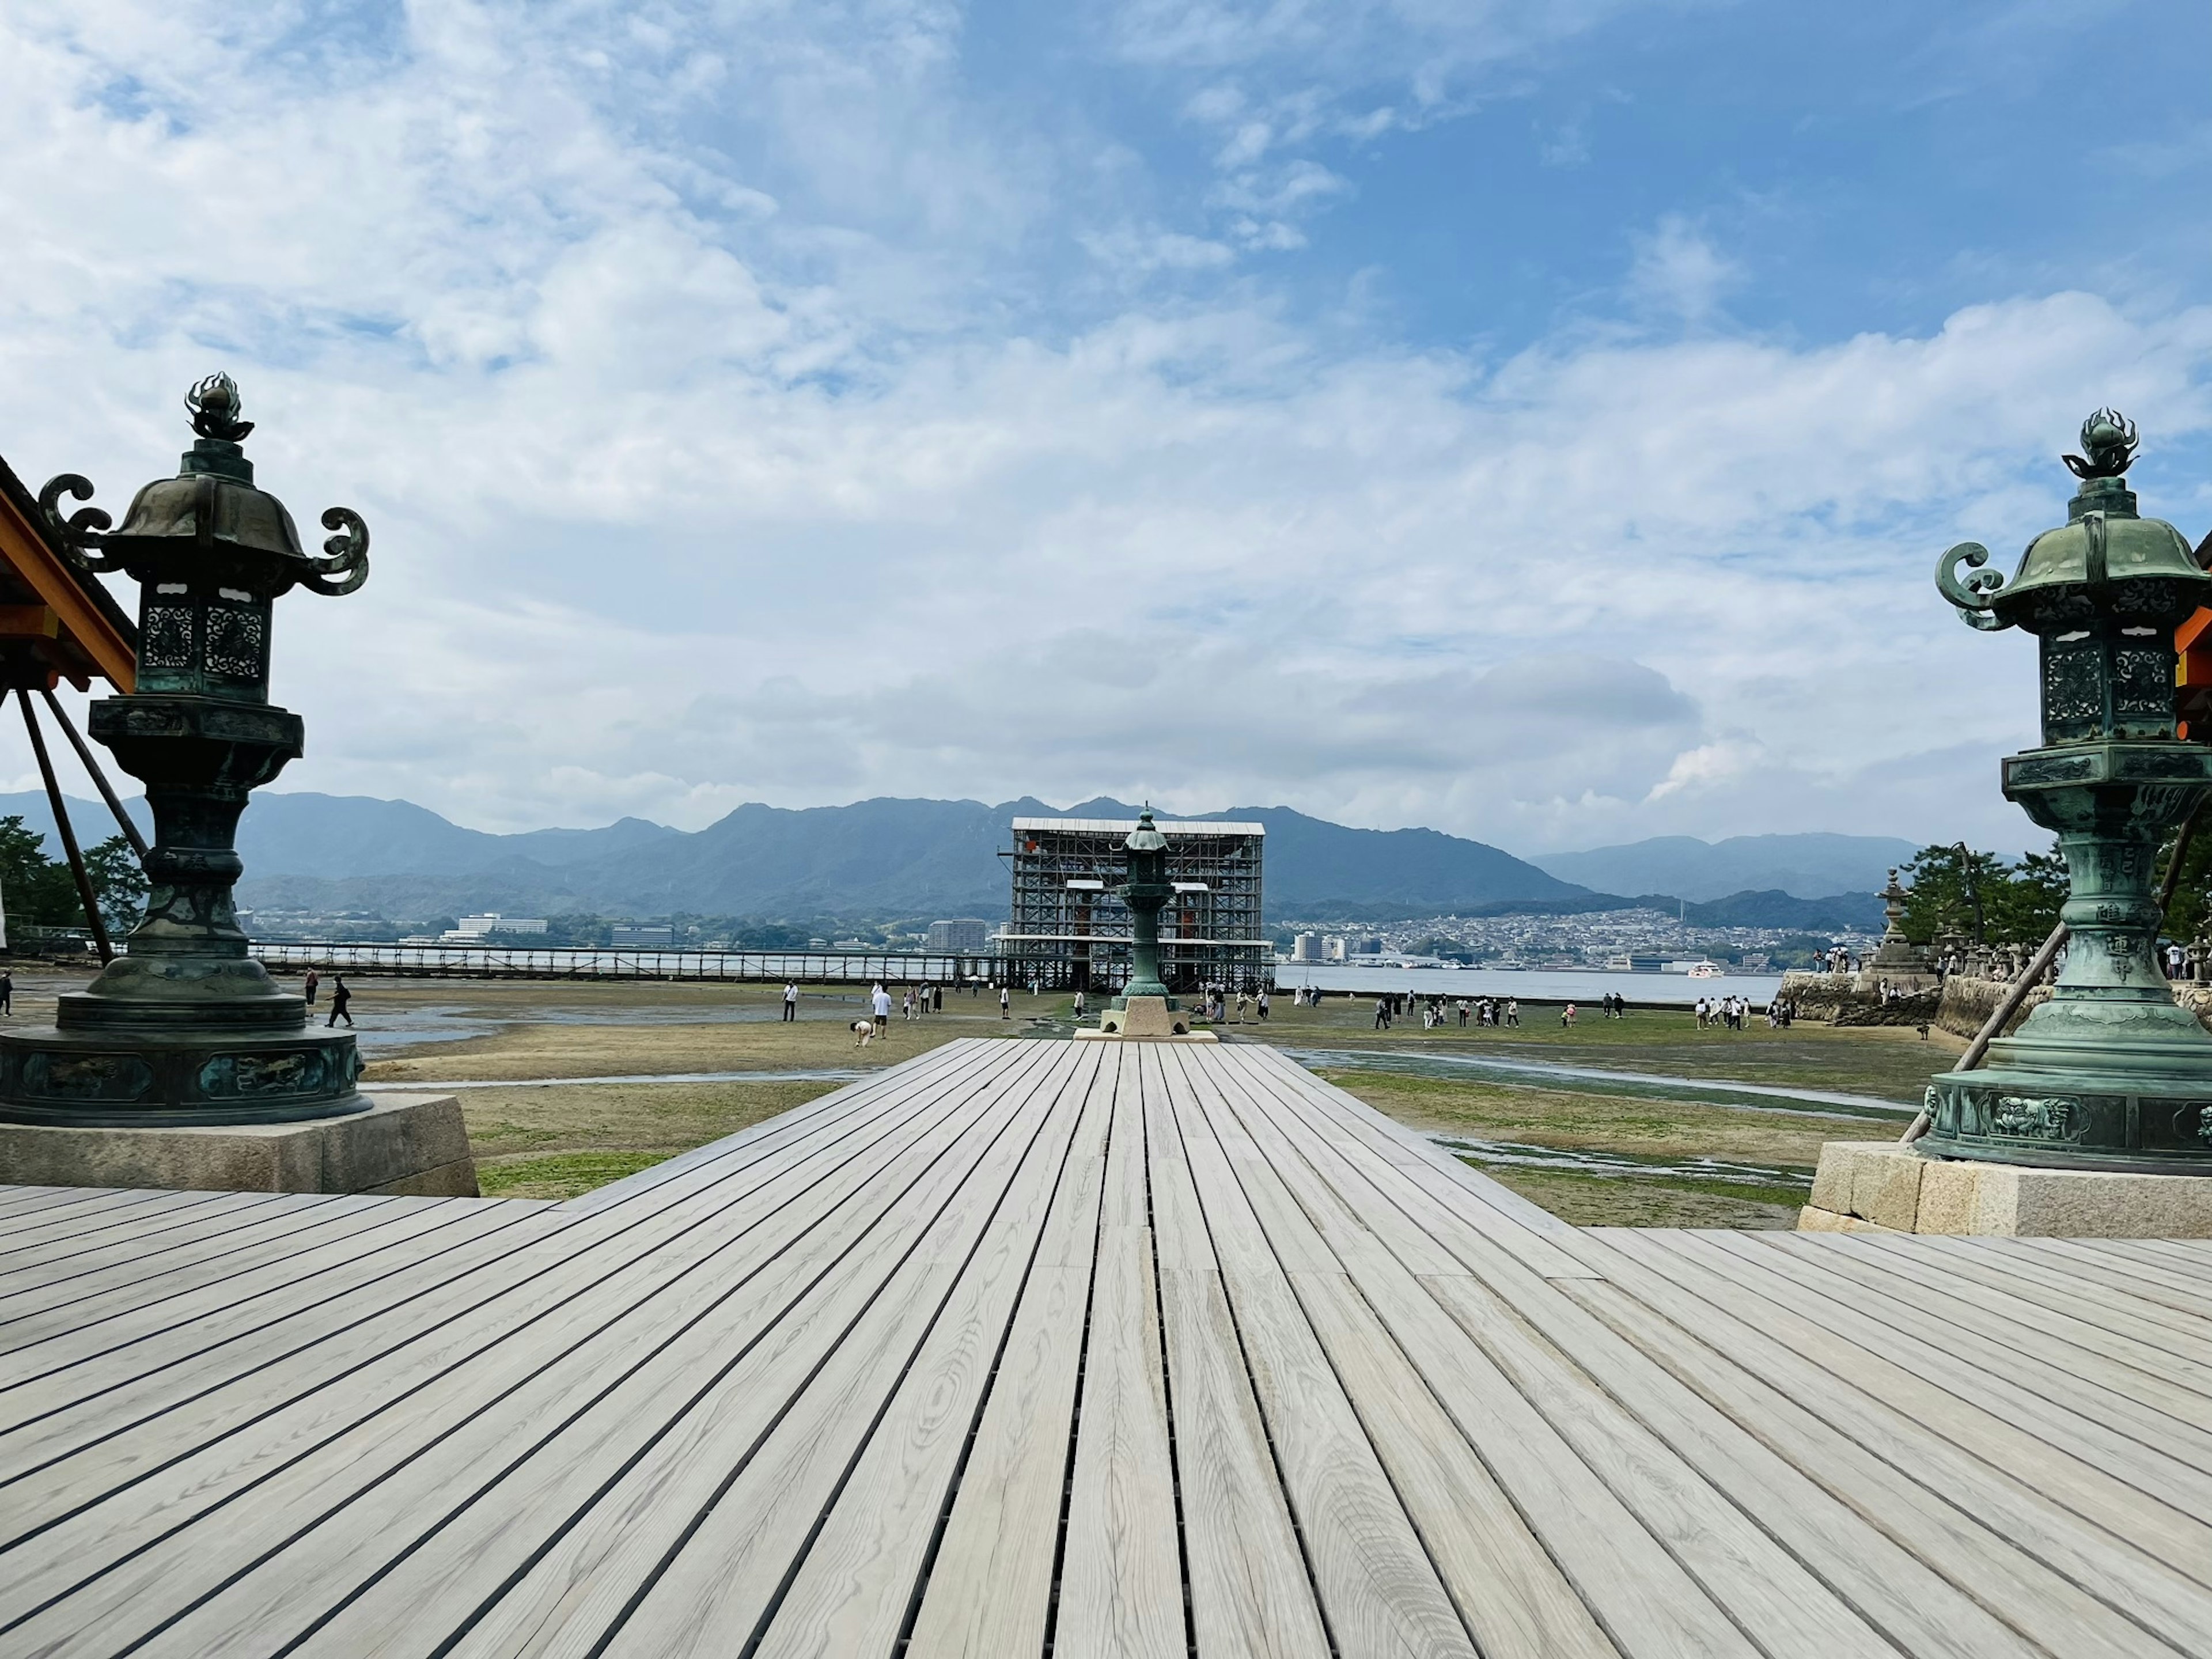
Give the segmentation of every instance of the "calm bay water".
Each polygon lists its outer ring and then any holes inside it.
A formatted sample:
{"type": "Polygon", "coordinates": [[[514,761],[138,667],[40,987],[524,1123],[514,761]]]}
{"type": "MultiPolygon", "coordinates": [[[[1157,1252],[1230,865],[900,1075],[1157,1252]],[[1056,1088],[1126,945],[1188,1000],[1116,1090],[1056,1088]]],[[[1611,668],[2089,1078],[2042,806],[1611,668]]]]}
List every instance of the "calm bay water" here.
{"type": "Polygon", "coordinates": [[[1327,962],[1322,963],[1279,963],[1275,973],[1280,989],[1317,987],[1325,991],[1374,994],[1389,992],[1454,999],[1485,996],[1516,999],[1523,1002],[1595,1004],[1607,993],[1623,996],[1632,1005],[1688,1007],[1701,998],[1743,995],[1762,1008],[1781,987],[1780,975],[1735,975],[1694,980],[1680,974],[1620,973],[1598,971],[1369,968],[1327,962]]]}

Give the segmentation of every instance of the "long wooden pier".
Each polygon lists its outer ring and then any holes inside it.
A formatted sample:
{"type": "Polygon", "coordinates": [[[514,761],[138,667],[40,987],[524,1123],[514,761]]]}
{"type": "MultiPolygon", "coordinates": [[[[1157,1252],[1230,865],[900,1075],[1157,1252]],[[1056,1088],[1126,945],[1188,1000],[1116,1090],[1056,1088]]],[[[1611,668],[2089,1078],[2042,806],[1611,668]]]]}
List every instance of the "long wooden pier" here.
{"type": "Polygon", "coordinates": [[[570,1204],[0,1188],[0,1655],[837,1656],[1474,1656],[1500,1659],[2212,1655],[2212,1245],[1574,1231],[1263,1048],[963,1041],[570,1204]]]}

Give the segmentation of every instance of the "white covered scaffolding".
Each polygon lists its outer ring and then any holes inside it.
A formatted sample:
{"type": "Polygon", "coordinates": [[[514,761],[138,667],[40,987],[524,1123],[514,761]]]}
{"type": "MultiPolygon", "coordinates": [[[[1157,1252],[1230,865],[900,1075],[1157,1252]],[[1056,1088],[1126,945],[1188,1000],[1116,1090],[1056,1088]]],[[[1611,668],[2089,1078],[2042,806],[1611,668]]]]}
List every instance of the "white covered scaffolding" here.
{"type": "MultiPolygon", "coordinates": [[[[1134,820],[1018,817],[1012,822],[1013,847],[1006,853],[1012,884],[1008,923],[998,939],[1000,958],[1012,982],[1052,990],[1114,991],[1126,981],[1129,969],[1130,915],[1113,890],[1124,878],[1123,842],[1136,827],[1134,820]]],[[[1173,992],[1194,992],[1206,985],[1252,992],[1272,983],[1274,951],[1262,925],[1262,852],[1265,826],[1254,823],[1165,821],[1156,825],[1167,839],[1175,900],[1161,914],[1162,975],[1173,992]]]]}

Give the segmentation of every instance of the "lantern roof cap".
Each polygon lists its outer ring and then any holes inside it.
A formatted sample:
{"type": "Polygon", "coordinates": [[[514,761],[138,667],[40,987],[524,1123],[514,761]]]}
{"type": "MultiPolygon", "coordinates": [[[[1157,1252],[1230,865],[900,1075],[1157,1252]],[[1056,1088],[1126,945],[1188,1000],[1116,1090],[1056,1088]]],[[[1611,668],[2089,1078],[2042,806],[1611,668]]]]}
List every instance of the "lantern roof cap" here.
{"type": "Polygon", "coordinates": [[[1167,847],[1166,839],[1155,825],[1148,804],[1141,811],[1136,826],[1125,842],[1125,849],[1132,853],[1164,852],[1167,847]]]}

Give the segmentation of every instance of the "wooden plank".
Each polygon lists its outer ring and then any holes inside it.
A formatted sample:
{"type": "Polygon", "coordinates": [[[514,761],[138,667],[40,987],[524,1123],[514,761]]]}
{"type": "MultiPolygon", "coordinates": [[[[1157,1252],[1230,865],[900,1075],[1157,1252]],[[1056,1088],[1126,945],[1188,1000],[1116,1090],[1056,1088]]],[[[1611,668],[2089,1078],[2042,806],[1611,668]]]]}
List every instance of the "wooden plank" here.
{"type": "Polygon", "coordinates": [[[329,1208],[319,1220],[294,1228],[281,1216],[177,1250],[173,1255],[65,1273],[0,1302],[0,1352],[14,1352],[41,1336],[83,1330],[95,1323],[165,1302],[175,1302],[209,1285],[236,1281],[279,1262],[296,1265],[327,1248],[349,1241],[356,1250],[374,1249],[381,1241],[453,1224],[483,1207],[478,1200],[428,1200],[394,1207],[377,1203],[329,1208]]]}
{"type": "Polygon", "coordinates": [[[1270,1049],[1264,1051],[1279,1074],[1292,1083],[1352,1134],[1395,1162],[1424,1167],[1448,1176],[1465,1198],[1528,1233],[1565,1238],[1573,1236],[1572,1226],[1526,1198],[1477,1171],[1419,1132],[1401,1125],[1343,1091],[1328,1085],[1285,1055],[1270,1049]]]}
{"type": "Polygon", "coordinates": [[[2097,1285],[2046,1267],[2039,1257],[2016,1249],[1996,1250],[1971,1240],[1936,1237],[1906,1239],[1907,1251],[1900,1255],[1887,1239],[1869,1235],[1867,1256],[1923,1284],[1956,1291],[1965,1287],[1987,1287],[2007,1300],[1986,1304],[2005,1312],[2015,1303],[2039,1310],[2021,1321],[2031,1329],[2049,1329],[2070,1341],[2176,1382],[2201,1395],[2212,1389],[2212,1326],[2179,1310],[2144,1304],[2122,1287],[2097,1285]]]}
{"type": "Polygon", "coordinates": [[[2142,1499],[2122,1487],[2118,1510],[2091,1501],[2087,1517],[2015,1476],[2024,1464],[2049,1477],[2058,1457],[1971,1405],[1940,1415],[1984,1419],[1983,1431],[1960,1444],[1882,1398],[1881,1362],[1798,1315],[1774,1308],[1631,1234],[1607,1234],[1607,1280],[1573,1285],[1566,1291],[1722,1409],[2027,1636],[2065,1652],[2141,1651],[2143,1632],[2125,1623],[2132,1618],[2186,1650],[2212,1646],[2212,1592],[2125,1542],[2106,1526],[2142,1524],[2142,1499]],[[1820,1357],[1809,1357],[1777,1340],[1777,1328],[1813,1340],[1820,1357]]]}
{"type": "MultiPolygon", "coordinates": [[[[769,1625],[757,1659],[841,1659],[854,1653],[892,1652],[914,1603],[933,1529],[945,1511],[958,1459],[982,1408],[994,1363],[1009,1342],[1011,1324],[1063,1173],[1075,1105],[1062,1096],[1041,1133],[1018,1191],[1010,1191],[916,1355],[769,1625]]],[[[989,1559],[945,1564],[956,1595],[981,1593],[1041,1644],[1052,1562],[1027,1556],[1029,1585],[1006,1571],[993,1576],[989,1559]]],[[[1049,1536],[1067,1455],[1064,1429],[1046,1448],[1044,1490],[1032,1504],[1040,1537],[1049,1536]]],[[[1103,1046],[1078,1058],[1079,1070],[1070,1087],[1084,1090],[1103,1057],[1103,1046]]],[[[1065,1380],[1072,1398],[1073,1364],[1065,1380]]]]}
{"type": "Polygon", "coordinates": [[[1343,1273],[1293,1274],[1297,1296],[1446,1589],[1486,1659],[1613,1659],[1618,1650],[1419,1375],[1343,1273]]]}
{"type": "Polygon", "coordinates": [[[2195,1395],[2128,1364],[2037,1329],[2037,1322],[2012,1326],[1970,1285],[1946,1292],[1886,1271],[1869,1256],[1825,1249],[1781,1249],[1728,1233],[1724,1247],[1781,1260],[1784,1274],[1802,1274],[1875,1318],[1874,1329],[1897,1329],[1972,1364],[1993,1385],[2012,1385],[2028,1415],[2101,1447],[2101,1455],[2125,1469],[2156,1464],[2167,1489],[2202,1494],[2190,1501],[2212,1511],[2212,1433],[2190,1421],[2195,1395]]]}
{"type": "MultiPolygon", "coordinates": [[[[1071,1492],[1054,1652],[1056,1659],[1182,1659],[1185,1652],[1184,1589],[1178,1550],[1177,1511],[1164,1376],[1164,1351],[1150,1231],[1139,1222],[1102,1227],[1071,1492]]],[[[1127,1120],[1140,1142],[1141,1119],[1127,1120]]],[[[1141,1145],[1133,1163],[1142,1177],[1141,1145]]]]}
{"type": "Polygon", "coordinates": [[[2026,1392],[1882,1318],[1879,1301],[1860,1302],[1847,1285],[1839,1296],[1826,1295],[1817,1277],[1788,1273],[1796,1264],[1774,1252],[1747,1257],[1728,1249],[1729,1235],[1668,1233],[1637,1243],[1685,1258],[1766,1304],[1752,1320],[1802,1352],[1822,1356],[1826,1364],[1852,1364],[1855,1384],[2094,1518],[2201,1583],[2212,1583],[2212,1528],[2193,1517],[2209,1512],[2184,1492],[2171,1495],[2144,1490],[2142,1450],[2088,1424],[2077,1433],[2058,1433],[2026,1392]],[[1809,1306],[1823,1310],[1825,1329],[1779,1316],[1809,1306]]]}
{"type": "Polygon", "coordinates": [[[1541,1276],[1583,1276],[1589,1270],[1558,1246],[1559,1222],[1543,1212],[1547,1226],[1531,1225],[1525,1212],[1534,1207],[1424,1140],[1416,1145],[1412,1132],[1393,1124],[1355,1099],[1285,1061],[1277,1073],[1286,1086],[1274,1096],[1287,1111],[1301,1114],[1321,1133],[1329,1123],[1348,1124],[1358,1130],[1354,1143],[1340,1147],[1345,1163],[1364,1171],[1387,1170],[1388,1175],[1369,1174],[1370,1182],[1398,1201],[1408,1188],[1425,1194],[1418,1220],[1442,1238],[1447,1231],[1468,1230],[1504,1249],[1541,1276]],[[1457,1227],[1436,1218],[1438,1211],[1453,1218],[1457,1227]],[[1508,1206],[1498,1195],[1513,1199],[1508,1206]]]}
{"type": "Polygon", "coordinates": [[[480,1612],[460,1650],[473,1653],[586,1650],[623,1618],[639,1587],[666,1563],[694,1525],[715,1510],[761,1518],[759,1548],[791,1552],[815,1515],[765,1516],[758,1493],[802,1505],[807,1460],[831,1456],[839,1401],[866,1401],[861,1425],[881,1401],[866,1394],[871,1366],[889,1363],[908,1320],[927,1314],[928,1285],[947,1283],[958,1265],[921,1248],[929,1229],[957,1226],[975,1203],[969,1185],[1007,1165],[1012,1147],[994,1151],[1023,1110],[1022,1084],[1051,1054],[1038,1044],[1012,1076],[999,1074],[995,1058],[976,1072],[976,1091],[956,1091],[957,1118],[908,1145],[902,1125],[888,1157],[853,1194],[861,1210],[813,1231],[809,1251],[846,1252],[750,1352],[715,1353],[725,1368],[672,1419],[679,1401],[651,1406],[641,1425],[616,1401],[592,1414],[594,1427],[539,1454],[441,1534],[437,1547],[410,1559],[402,1575],[347,1615],[351,1621],[414,1620],[414,1603],[434,1609],[458,1597],[480,1612]],[[493,1562],[520,1559],[527,1566],[506,1589],[493,1562]],[[578,1471],[611,1469],[606,1479],[578,1471]]]}
{"type": "MultiPolygon", "coordinates": [[[[810,1346],[746,1386],[722,1387],[616,1487],[495,1607],[459,1653],[676,1653],[745,1646],[758,1637],[909,1368],[968,1266],[965,1254],[919,1247],[921,1242],[957,1237],[973,1247],[986,1236],[994,1207],[1033,1189],[1054,1155],[1034,1097],[1012,1103],[1005,1127],[979,1162],[948,1166],[939,1215],[902,1206],[882,1232],[894,1277],[862,1300],[805,1321],[810,1346]]],[[[1056,1066],[1042,1086],[1054,1089],[1064,1074],[1056,1066]]]]}
{"type": "MultiPolygon", "coordinates": [[[[76,1389],[65,1368],[135,1344],[155,1344],[134,1370],[105,1379],[99,1416],[142,1412],[183,1390],[194,1398],[222,1378],[208,1375],[216,1354],[232,1376],[257,1369],[273,1353],[316,1350],[328,1325],[385,1336],[396,1328],[418,1336],[455,1317],[471,1316],[484,1298],[516,1295],[529,1285],[532,1273],[521,1272],[495,1285],[471,1277],[511,1259],[538,1273],[553,1273],[588,1249],[638,1248],[701,1215],[748,1201],[793,1170],[823,1167],[856,1155],[900,1103],[878,1100],[866,1115],[785,1139],[768,1137],[696,1181],[671,1184],[617,1210],[579,1215],[557,1206],[531,1228],[514,1227],[495,1251],[459,1251],[434,1274],[392,1289],[389,1300],[366,1304],[356,1299],[361,1282],[392,1282],[404,1268],[376,1256],[299,1284],[283,1276],[226,1290],[213,1302],[204,1296],[120,1321],[82,1342],[71,1338],[45,1360],[46,1369],[0,1385],[0,1434],[68,1404],[76,1389]],[[274,1312],[259,1319],[240,1319],[239,1309],[265,1296],[277,1299],[274,1312]]],[[[352,1364],[359,1343],[320,1347],[316,1359],[352,1364]]],[[[921,1102],[938,1102],[953,1085],[934,1082],[921,1092],[921,1102]]],[[[984,1068],[995,1073],[1002,1064],[994,1055],[984,1068]]]]}
{"type": "Polygon", "coordinates": [[[1162,1055],[1175,1117],[1221,1267],[1240,1343],[1334,1649],[1347,1659],[1383,1655],[1474,1656],[1475,1650],[1291,1288],[1285,1265],[1325,1273],[1337,1265],[1213,1088],[1206,1066],[1186,1066],[1182,1053],[1162,1055]],[[1220,1142],[1224,1131],[1241,1154],[1235,1170],[1220,1142]],[[1263,1230],[1254,1195],[1273,1224],[1263,1230]]]}
{"type": "MultiPolygon", "coordinates": [[[[468,1479],[515,1429],[532,1436],[559,1418],[563,1392],[662,1355],[652,1332],[692,1328],[744,1285],[685,1268],[700,1266],[743,1233],[694,1222],[678,1228],[651,1259],[653,1276],[603,1276],[597,1294],[572,1292],[538,1305],[523,1324],[538,1340],[508,1343],[483,1364],[501,1336],[455,1329],[452,1339],[408,1357],[418,1369],[441,1366],[428,1378],[356,1370],[339,1395],[302,1398],[289,1419],[257,1423],[258,1437],[239,1446],[213,1444],[208,1459],[183,1460],[130,1491],[124,1516],[94,1510],[40,1542],[61,1559],[119,1559],[130,1548],[147,1551],[126,1564],[138,1597],[168,1587],[167,1557],[146,1547],[162,1538],[189,1549],[179,1531],[222,1496],[252,1492],[253,1507],[222,1540],[227,1559],[252,1561],[256,1552],[317,1527],[319,1544],[369,1528],[363,1553],[410,1536],[384,1510],[435,1511],[437,1490],[456,1470],[468,1479]],[[410,1401],[409,1414],[393,1422],[376,1421],[394,1395],[410,1401]],[[376,1505],[346,1507],[351,1492],[374,1490],[376,1505]],[[649,1301],[655,1290],[674,1286],[675,1294],[649,1301]]],[[[818,1226],[884,1165],[867,1168],[842,1192],[835,1182],[792,1179],[801,1201],[781,1213],[787,1232],[811,1233],[834,1257],[852,1238],[818,1226]]],[[[247,1602],[274,1618],[284,1595],[336,1595],[347,1573],[326,1566],[303,1586],[292,1577],[301,1557],[261,1574],[212,1616],[236,1619],[247,1602]]],[[[794,1273],[803,1279],[811,1258],[786,1260],[765,1240],[757,1268],[777,1265],[778,1272],[720,1318],[743,1321],[794,1273]]],[[[100,1583],[94,1603],[81,1598],[57,1613],[94,1629],[93,1611],[120,1612],[132,1586],[100,1583]]],[[[571,1458],[588,1453],[590,1436],[577,1433],[562,1452],[571,1458]]],[[[630,1419],[603,1410],[595,1420],[627,1431],[630,1419]]],[[[508,1522],[524,1527],[538,1517],[526,1504],[508,1522]]],[[[630,1393],[657,1398],[644,1384],[631,1382],[630,1393]]],[[[205,1547],[193,1557],[206,1570],[205,1547]]]]}
{"type": "MultiPolygon", "coordinates": [[[[1755,1544],[1745,1556],[1731,1556],[1748,1530],[1739,1517],[1694,1498],[1695,1480],[1663,1455],[1635,1457],[1637,1479],[1623,1480],[1620,1452],[1600,1440],[1594,1452],[1544,1415],[1524,1384],[1449,1314],[1454,1287],[1488,1304],[1491,1295],[1465,1272],[1418,1279],[1390,1249],[1396,1230],[1364,1236],[1351,1231],[1332,1241],[1355,1284],[1556,1559],[1609,1636],[1626,1654],[1680,1654],[1739,1651],[1742,1635],[1719,1604],[1723,1589],[1736,1589],[1739,1601],[1758,1600],[1757,1577],[1743,1583],[1748,1565],[1768,1553],[1755,1544]],[[1703,1591],[1682,1575],[1685,1567],[1703,1579],[1703,1591]]],[[[1314,1170],[1356,1161],[1367,1178],[1404,1183],[1404,1167],[1380,1160],[1365,1146],[1327,1146],[1285,1121],[1278,1168],[1301,1194],[1324,1184],[1314,1170]]],[[[1464,1249],[1486,1252],[1484,1260],[1513,1265],[1512,1256],[1469,1229],[1460,1228],[1464,1249]]],[[[1353,1204],[1363,1218],[1374,1212],[1368,1204],[1353,1204]]],[[[1447,1226],[1458,1219],[1440,1210],[1447,1226]]]]}
{"type": "MultiPolygon", "coordinates": [[[[1850,1510],[1840,1506],[1707,1402],[1692,1393],[1553,1288],[1595,1284],[1588,1279],[1542,1279],[1502,1255],[1491,1269],[1493,1289],[1628,1413],[1821,1577],[1856,1617],[1843,1620],[1844,1639],[1864,1643],[1857,1621],[1863,1619],[1910,1649],[1921,1638],[1939,1651],[2002,1655],[2021,1651],[2017,1638],[1850,1510]]],[[[1295,1157],[1310,1168],[1321,1148],[1292,1134],[1283,1141],[1281,1169],[1291,1171],[1295,1157]]],[[[1736,1607],[1750,1628],[1765,1632],[1776,1626],[1736,1607]]],[[[1787,1639],[1808,1639],[1802,1628],[1787,1639]]]]}
{"type": "Polygon", "coordinates": [[[0,1227],[0,1272],[16,1254],[57,1239],[76,1237],[111,1226],[139,1227],[158,1224],[158,1219],[222,1199],[227,1194],[148,1189],[88,1192],[74,1200],[38,1210],[13,1224],[0,1227]]]}
{"type": "Polygon", "coordinates": [[[1121,1060],[1120,1045],[1103,1045],[1083,1085],[1078,1121],[1002,1356],[999,1359],[907,1645],[906,1659],[994,1659],[1008,1653],[1042,1650],[1049,1620],[1063,1498],[1066,1486],[1099,1216],[1104,1147],[1121,1060]]]}
{"type": "Polygon", "coordinates": [[[1145,1092],[1146,1160],[1153,1224],[1172,1439],[1183,1519],[1192,1617],[1199,1652],[1324,1656],[1329,1645],[1284,1491],[1278,1477],[1193,1178],[1176,1131],[1158,1045],[1136,1044],[1145,1092]]]}
{"type": "Polygon", "coordinates": [[[837,1130],[882,1107],[887,1100],[903,1103],[919,1097],[927,1087],[970,1073],[980,1057],[974,1044],[989,1040],[962,1039],[941,1046],[903,1065],[851,1083],[816,1100],[567,1201],[563,1207],[576,1214],[589,1214],[646,1201],[664,1202],[719,1176],[732,1160],[743,1160],[765,1143],[787,1144],[794,1137],[837,1130]]]}
{"type": "Polygon", "coordinates": [[[2055,1261],[2078,1273],[2085,1284],[2107,1284],[2122,1288],[2140,1299],[2185,1311],[2212,1320],[2212,1276],[2196,1274],[2172,1267],[2162,1267],[2098,1248],[2099,1241],[2078,1239],[2039,1239],[2027,1242],[2055,1261]]]}
{"type": "Polygon", "coordinates": [[[266,1194],[252,1194],[262,1202],[237,1210],[199,1209],[166,1225],[114,1239],[72,1239],[51,1245],[46,1260],[23,1263],[0,1278],[0,1322],[35,1303],[52,1303],[57,1285],[79,1285],[95,1276],[110,1284],[173,1274],[259,1239],[305,1235],[335,1218],[379,1209],[386,1214],[437,1203],[467,1203],[467,1199],[346,1199],[335,1194],[307,1203],[271,1203],[266,1194]]]}
{"type": "Polygon", "coordinates": [[[2173,1329],[2203,1343],[2212,1343],[2212,1285],[2198,1285],[2197,1297],[2176,1291],[2160,1295],[2158,1284],[2130,1271],[2116,1259],[2081,1249],[2066,1250],[2074,1239],[1930,1239],[1943,1247],[1937,1255],[1961,1252],[1965,1258],[2002,1270],[2006,1285],[2031,1285],[2059,1300],[2045,1303],[2098,1323],[2106,1309],[2148,1323],[2154,1329],[2173,1329]]]}
{"type": "Polygon", "coordinates": [[[319,1195],[283,1195],[264,1193],[223,1193],[205,1196],[193,1195],[199,1201],[167,1210],[145,1221],[132,1214],[37,1243],[17,1244],[0,1255],[0,1296],[48,1282],[57,1271],[67,1271],[69,1263],[89,1260],[104,1265],[156,1255],[270,1215],[295,1226],[301,1212],[330,1200],[319,1195]]]}

